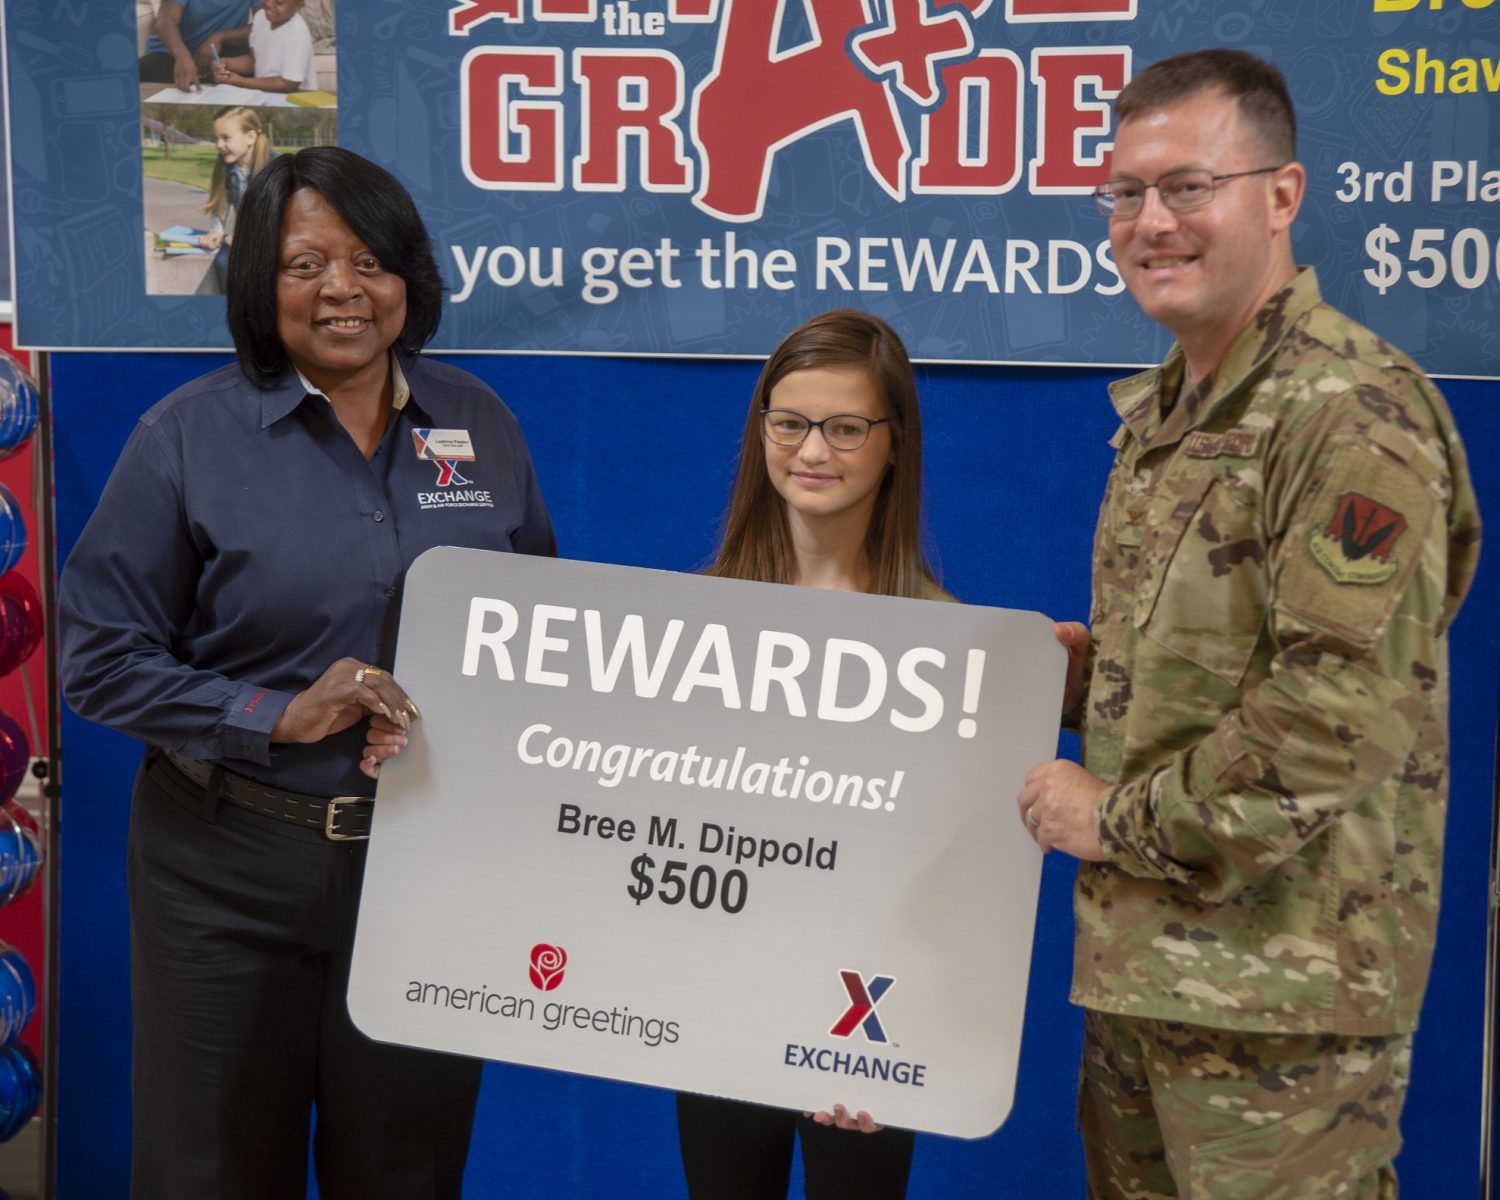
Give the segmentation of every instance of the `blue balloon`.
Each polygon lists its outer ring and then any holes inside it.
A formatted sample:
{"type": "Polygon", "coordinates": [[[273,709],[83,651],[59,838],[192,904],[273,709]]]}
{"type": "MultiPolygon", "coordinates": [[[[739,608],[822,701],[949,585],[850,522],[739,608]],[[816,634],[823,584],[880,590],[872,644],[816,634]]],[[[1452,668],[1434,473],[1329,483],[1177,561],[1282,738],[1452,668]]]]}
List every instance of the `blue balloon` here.
{"type": "Polygon", "coordinates": [[[12,799],[0,807],[0,906],[7,904],[25,893],[39,879],[43,855],[41,838],[33,816],[12,799]]]}
{"type": "Polygon", "coordinates": [[[0,483],[0,575],[11,570],[20,559],[27,545],[27,530],[23,512],[15,497],[8,487],[0,483]]]}
{"type": "Polygon", "coordinates": [[[16,359],[0,351],[0,461],[15,454],[34,433],[39,419],[39,404],[37,384],[16,359]]]}
{"type": "Polygon", "coordinates": [[[8,1045],[16,1039],[34,1015],[36,1006],[36,988],[34,976],[24,957],[14,948],[0,941],[0,1045],[8,1045]]]}
{"type": "Polygon", "coordinates": [[[26,1043],[18,1042],[0,1049],[0,1141],[8,1140],[21,1130],[34,1114],[41,1099],[41,1077],[35,1057],[26,1043]]]}

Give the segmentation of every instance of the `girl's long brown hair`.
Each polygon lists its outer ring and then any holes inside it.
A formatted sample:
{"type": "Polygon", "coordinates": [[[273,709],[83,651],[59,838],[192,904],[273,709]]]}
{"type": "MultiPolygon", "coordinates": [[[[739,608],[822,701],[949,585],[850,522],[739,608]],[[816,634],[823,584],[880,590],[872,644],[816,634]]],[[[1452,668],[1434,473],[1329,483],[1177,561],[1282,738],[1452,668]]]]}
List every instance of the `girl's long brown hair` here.
{"type": "Polygon", "coordinates": [[[878,318],[855,310],[834,310],[811,319],[791,332],[768,358],[754,390],[719,549],[708,575],[776,583],[795,583],[795,562],[784,501],[771,483],[764,458],[762,412],[769,408],[771,391],[785,377],[800,370],[851,367],[863,368],[888,407],[894,459],[880,486],[864,544],[873,594],[918,597],[930,595],[936,580],[922,541],[922,444],[921,421],[912,369],[904,346],[893,330],[878,318]]]}
{"type": "MultiPolygon", "coordinates": [[[[220,109],[215,115],[214,124],[225,118],[232,118],[237,121],[242,132],[254,132],[258,134],[248,167],[247,183],[265,167],[271,156],[270,140],[255,109],[247,106],[231,106],[220,109]]],[[[222,156],[216,154],[207,201],[200,210],[205,213],[223,214],[227,197],[227,186],[226,179],[228,168],[222,156]]]]}

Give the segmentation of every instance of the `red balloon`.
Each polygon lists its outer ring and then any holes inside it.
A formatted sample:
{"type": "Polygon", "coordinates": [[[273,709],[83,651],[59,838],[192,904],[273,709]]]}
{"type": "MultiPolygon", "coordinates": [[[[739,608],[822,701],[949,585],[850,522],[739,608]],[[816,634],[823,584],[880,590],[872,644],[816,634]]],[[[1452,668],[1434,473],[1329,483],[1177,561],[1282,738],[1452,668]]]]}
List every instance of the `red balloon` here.
{"type": "Polygon", "coordinates": [[[27,660],[40,644],[43,631],[41,602],[33,586],[23,577],[12,571],[0,577],[0,675],[8,673],[27,660]]]}
{"type": "Polygon", "coordinates": [[[30,752],[27,737],[19,724],[1,709],[0,712],[0,803],[7,802],[14,796],[30,765],[30,752]]]}

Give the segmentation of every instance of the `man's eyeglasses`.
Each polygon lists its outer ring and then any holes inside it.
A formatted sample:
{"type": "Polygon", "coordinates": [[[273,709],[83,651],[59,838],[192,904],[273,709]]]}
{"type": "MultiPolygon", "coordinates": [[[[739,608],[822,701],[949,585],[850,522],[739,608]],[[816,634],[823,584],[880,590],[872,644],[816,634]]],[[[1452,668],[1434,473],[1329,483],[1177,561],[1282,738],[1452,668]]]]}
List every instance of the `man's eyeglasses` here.
{"type": "Polygon", "coordinates": [[[821,433],[827,445],[836,450],[853,451],[864,445],[872,428],[877,425],[889,422],[890,418],[872,419],[852,414],[836,414],[816,422],[793,410],[770,409],[763,411],[763,427],[768,441],[781,446],[799,446],[815,428],[821,433]]]}
{"type": "Polygon", "coordinates": [[[1205,169],[1192,169],[1169,172],[1150,184],[1127,178],[1108,181],[1097,186],[1093,193],[1097,208],[1105,217],[1127,219],[1137,216],[1143,208],[1147,190],[1157,188],[1162,203],[1168,208],[1179,212],[1208,204],[1214,197],[1217,184],[1232,179],[1280,170],[1281,166],[1269,166],[1235,173],[1215,175],[1205,169]]]}

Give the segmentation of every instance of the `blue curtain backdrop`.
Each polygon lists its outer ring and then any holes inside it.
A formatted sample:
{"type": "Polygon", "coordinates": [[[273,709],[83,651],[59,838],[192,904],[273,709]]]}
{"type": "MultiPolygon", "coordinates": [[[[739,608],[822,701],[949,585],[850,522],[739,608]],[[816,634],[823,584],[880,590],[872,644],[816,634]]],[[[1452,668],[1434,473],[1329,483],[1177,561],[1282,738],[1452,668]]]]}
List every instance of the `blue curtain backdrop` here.
{"type": "MultiPolygon", "coordinates": [[[[525,357],[455,359],[491,382],[523,422],[565,556],[691,571],[710,554],[758,363],[525,357]]],[[[1103,387],[1119,373],[1096,370],[932,367],[918,369],[926,431],[930,531],[948,587],[964,600],[1082,619],[1087,615],[1089,542],[1116,426],[1103,387]]],[[[1497,686],[1497,552],[1491,548],[1453,638],[1453,761],[1447,861],[1438,956],[1418,1039],[1401,1162],[1405,1195],[1436,1200],[1477,1194],[1484,952],[1497,686]]],[[[140,746],[66,714],[63,725],[63,780],[59,1134],[59,1200],[107,1200],[127,1194],[129,1144],[127,943],[122,862],[130,785],[140,746]]],[[[468,1176],[471,1197],[681,1198],[672,1097],[661,1091],[494,1064],[487,1069],[468,1176]]],[[[921,1137],[912,1176],[912,1199],[1081,1196],[1082,1172],[1073,1119],[1080,1018],[1066,1003],[1071,951],[1071,862],[1055,855],[1046,865],[1016,1106],[1008,1124],[986,1141],[921,1137]]],[[[214,355],[74,354],[53,356],[59,558],[68,554],[137,415],[177,384],[226,360],[214,355]]],[[[1500,515],[1500,383],[1448,381],[1444,386],[1467,442],[1484,513],[1500,515]]]]}

